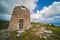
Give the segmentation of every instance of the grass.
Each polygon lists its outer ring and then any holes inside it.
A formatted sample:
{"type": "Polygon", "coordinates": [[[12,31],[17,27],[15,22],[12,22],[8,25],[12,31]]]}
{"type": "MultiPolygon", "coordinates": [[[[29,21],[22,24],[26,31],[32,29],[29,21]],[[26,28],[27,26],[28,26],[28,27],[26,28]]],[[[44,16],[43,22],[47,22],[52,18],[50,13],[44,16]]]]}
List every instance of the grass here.
{"type": "Polygon", "coordinates": [[[6,38],[6,40],[40,40],[41,38],[30,33],[32,32],[29,30],[27,30],[20,35],[22,36],[14,36],[16,35],[16,31],[14,31],[10,32],[10,37],[6,38]],[[15,37],[15,38],[14,39],[14,37],[15,37]]]}
{"type": "MultiPolygon", "coordinates": [[[[54,36],[53,36],[47,39],[50,40],[60,40],[60,27],[56,26],[52,24],[52,25],[40,23],[41,24],[38,24],[40,27],[43,26],[47,28],[48,29],[53,31],[54,36]]],[[[36,23],[32,23],[32,27],[35,27],[36,25],[36,23]]]]}
{"type": "Polygon", "coordinates": [[[4,20],[0,20],[0,29],[3,29],[8,28],[9,22],[9,21],[4,20]]]}
{"type": "MultiPolygon", "coordinates": [[[[47,39],[50,40],[60,40],[60,27],[57,27],[53,25],[46,24],[40,23],[36,23],[32,22],[31,25],[33,27],[28,30],[24,30],[26,31],[22,33],[21,36],[16,37],[18,36],[16,36],[17,32],[15,31],[10,32],[10,37],[6,38],[6,40],[46,40],[44,38],[40,38],[40,37],[30,33],[32,32],[31,29],[36,27],[38,25],[41,27],[46,27],[48,29],[53,31],[54,36],[53,36],[47,39]]],[[[9,21],[0,21],[0,29],[8,28],[9,21]]]]}
{"type": "Polygon", "coordinates": [[[60,27],[48,27],[49,29],[53,31],[55,39],[56,39],[60,40],[60,27]]]}

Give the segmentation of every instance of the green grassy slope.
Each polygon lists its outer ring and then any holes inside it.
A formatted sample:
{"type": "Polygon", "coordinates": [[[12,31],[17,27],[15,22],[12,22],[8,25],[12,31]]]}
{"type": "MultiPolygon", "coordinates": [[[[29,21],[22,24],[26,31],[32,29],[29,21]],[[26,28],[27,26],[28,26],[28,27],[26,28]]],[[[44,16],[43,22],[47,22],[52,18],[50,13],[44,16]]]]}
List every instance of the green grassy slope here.
{"type": "MultiPolygon", "coordinates": [[[[54,24],[49,25],[49,24],[38,23],[39,26],[41,27],[42,26],[46,27],[48,29],[53,31],[54,36],[51,37],[47,40],[60,40],[60,27],[58,26],[52,25],[54,24]]],[[[32,23],[32,27],[34,27],[38,24],[37,23],[32,23]]]]}
{"type": "MultiPolygon", "coordinates": [[[[31,33],[35,31],[30,31],[38,25],[40,26],[38,27],[46,27],[48,29],[53,31],[54,36],[52,36],[49,38],[47,39],[50,40],[60,40],[60,27],[54,26],[52,23],[52,25],[40,23],[36,23],[32,22],[31,25],[32,29],[31,27],[30,29],[25,31],[25,32],[21,34],[22,35],[17,37],[16,35],[16,31],[11,32],[12,36],[11,36],[5,39],[8,40],[46,40],[44,38],[40,38],[40,37],[33,34],[31,33]]],[[[0,29],[8,28],[9,21],[0,20],[0,29]]]]}
{"type": "Polygon", "coordinates": [[[8,28],[9,22],[9,21],[4,20],[0,20],[0,29],[8,28]]]}
{"type": "MultiPolygon", "coordinates": [[[[11,39],[11,40],[15,39],[13,40],[46,40],[44,38],[40,38],[40,37],[33,34],[34,32],[35,31],[30,31],[38,25],[41,27],[45,27],[50,30],[52,30],[54,35],[48,38],[47,40],[60,40],[60,27],[55,27],[57,26],[47,24],[39,23],[31,23],[32,28],[30,28],[30,29],[25,31],[25,32],[20,35],[22,36],[17,36],[19,37],[15,36],[16,34],[12,36],[11,37],[6,39],[7,40],[11,39]],[[14,37],[15,37],[15,38],[14,39],[14,37]]],[[[17,31],[13,32],[11,33],[13,34],[17,31]]]]}

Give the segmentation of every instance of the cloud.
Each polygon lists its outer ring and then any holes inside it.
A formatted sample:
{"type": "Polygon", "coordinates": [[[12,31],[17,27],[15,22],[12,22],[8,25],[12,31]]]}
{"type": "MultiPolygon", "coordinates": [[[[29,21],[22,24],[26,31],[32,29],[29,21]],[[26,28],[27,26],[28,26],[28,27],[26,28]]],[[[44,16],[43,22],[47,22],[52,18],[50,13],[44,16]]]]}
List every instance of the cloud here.
{"type": "MultiPolygon", "coordinates": [[[[35,2],[37,2],[38,0],[0,0],[0,19],[3,18],[4,15],[10,15],[11,16],[12,13],[15,6],[20,6],[23,5],[27,7],[31,12],[36,6],[35,2]],[[4,15],[2,15],[3,13],[4,15]],[[1,15],[2,15],[2,16],[1,15]]],[[[5,17],[4,19],[6,18],[6,16],[5,17]]],[[[10,18],[10,17],[9,18],[10,18]]]]}
{"type": "Polygon", "coordinates": [[[31,14],[31,18],[32,20],[31,21],[37,22],[50,23],[60,23],[59,21],[60,19],[60,2],[53,2],[52,5],[51,5],[47,7],[43,7],[43,10],[39,11],[38,9],[36,14],[31,14]]]}
{"type": "Polygon", "coordinates": [[[35,14],[31,11],[34,10],[37,6],[36,2],[39,0],[0,0],[0,19],[3,19],[10,20],[11,16],[12,13],[15,6],[19,6],[23,5],[27,7],[32,13],[31,14],[31,21],[35,22],[39,22],[50,23],[60,23],[59,21],[60,19],[60,2],[53,2],[52,5],[47,6],[49,7],[43,7],[43,10],[39,11],[38,9],[36,14],[35,14]]]}
{"type": "Polygon", "coordinates": [[[9,20],[10,20],[11,15],[5,14],[0,14],[0,19],[9,20]],[[3,15],[3,16],[2,17],[2,15],[3,15]]]}

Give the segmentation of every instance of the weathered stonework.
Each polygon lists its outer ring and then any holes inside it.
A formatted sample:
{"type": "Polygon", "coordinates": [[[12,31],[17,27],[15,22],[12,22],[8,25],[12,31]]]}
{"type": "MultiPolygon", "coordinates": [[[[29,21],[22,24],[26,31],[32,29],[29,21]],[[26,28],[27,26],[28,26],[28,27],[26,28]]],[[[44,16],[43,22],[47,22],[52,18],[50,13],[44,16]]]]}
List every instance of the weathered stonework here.
{"type": "Polygon", "coordinates": [[[8,29],[11,30],[19,30],[17,29],[22,30],[29,29],[30,27],[30,13],[29,9],[23,6],[16,6],[13,11],[13,12],[10,23],[8,29]]]}

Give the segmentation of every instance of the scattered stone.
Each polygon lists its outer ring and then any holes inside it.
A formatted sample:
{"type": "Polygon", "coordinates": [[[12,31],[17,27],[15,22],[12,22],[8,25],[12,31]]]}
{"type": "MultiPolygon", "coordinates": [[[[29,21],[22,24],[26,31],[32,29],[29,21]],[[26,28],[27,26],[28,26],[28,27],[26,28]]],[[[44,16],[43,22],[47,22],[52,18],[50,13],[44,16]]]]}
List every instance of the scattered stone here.
{"type": "Polygon", "coordinates": [[[20,34],[15,35],[18,36],[20,36],[20,34]]]}
{"type": "Polygon", "coordinates": [[[41,38],[45,38],[46,39],[50,37],[53,33],[51,30],[47,30],[46,27],[36,27],[32,29],[32,35],[34,32],[34,35],[39,36],[41,38]]]}

